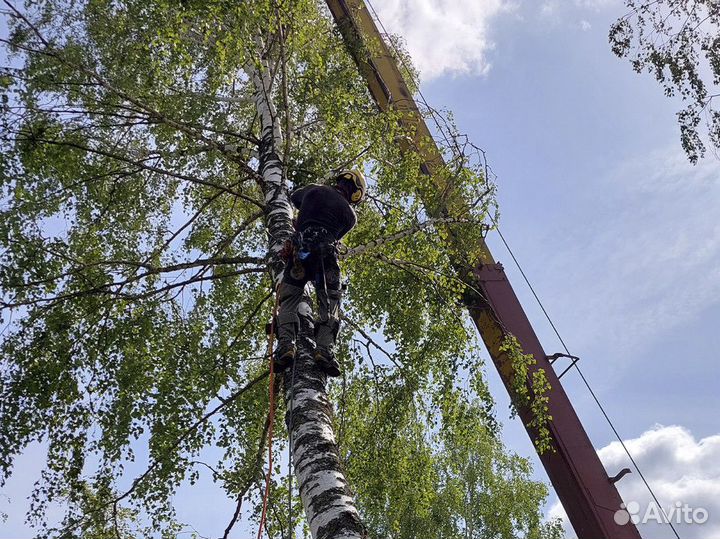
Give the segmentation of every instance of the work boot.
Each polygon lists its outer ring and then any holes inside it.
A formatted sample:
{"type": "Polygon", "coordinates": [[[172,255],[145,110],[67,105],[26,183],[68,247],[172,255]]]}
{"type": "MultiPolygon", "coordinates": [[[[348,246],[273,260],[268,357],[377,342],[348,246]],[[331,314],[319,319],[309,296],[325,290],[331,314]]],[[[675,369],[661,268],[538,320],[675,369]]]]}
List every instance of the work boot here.
{"type": "Polygon", "coordinates": [[[315,352],[314,358],[320,369],[329,377],[338,377],[341,373],[339,364],[332,351],[323,347],[318,347],[315,352]]]}
{"type": "Polygon", "coordinates": [[[290,366],[294,360],[296,353],[296,348],[294,343],[279,344],[274,353],[273,359],[274,365],[274,372],[280,373],[290,366]]]}

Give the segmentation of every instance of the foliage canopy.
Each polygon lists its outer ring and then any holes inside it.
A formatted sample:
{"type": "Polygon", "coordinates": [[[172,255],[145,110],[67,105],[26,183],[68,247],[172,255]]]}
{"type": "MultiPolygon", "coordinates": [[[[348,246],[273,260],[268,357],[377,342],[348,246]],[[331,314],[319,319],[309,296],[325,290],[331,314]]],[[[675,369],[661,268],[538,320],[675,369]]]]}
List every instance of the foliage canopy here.
{"type": "MultiPolygon", "coordinates": [[[[40,533],[55,536],[122,537],[179,533],[171,498],[178,486],[207,472],[228,497],[245,501],[245,514],[257,518],[267,406],[264,326],[272,307],[263,198],[257,169],[258,121],[246,68],[265,57],[273,68],[273,93],[285,142],[282,156],[288,179],[296,186],[319,180],[332,170],[355,164],[369,172],[372,198],[360,211],[359,225],[346,242],[353,249],[407,229],[413,232],[346,258],[343,268],[351,283],[346,296],[341,358],[348,375],[333,389],[339,447],[371,537],[551,537],[558,527],[542,523],[538,507],[547,494],[545,486],[530,480],[529,462],[503,449],[475,338],[458,312],[464,285],[455,279],[441,233],[427,217],[416,193],[432,196],[430,182],[418,172],[418,156],[399,152],[395,141],[405,136],[395,112],[378,113],[322,4],[309,0],[231,2],[86,0],[30,3],[23,10],[8,3],[9,35],[2,39],[10,59],[2,69],[0,113],[0,284],[4,331],[0,354],[0,476],[5,480],[13,470],[13,458],[31,443],[39,440],[48,451],[47,465],[34,493],[29,517],[40,533]],[[66,509],[63,522],[45,522],[45,510],[56,501],[66,509]],[[124,469],[134,460],[148,460],[145,473],[129,478],[124,469]]],[[[494,211],[494,192],[470,146],[453,141],[447,148],[448,166],[473,210],[451,217],[454,232],[476,242],[488,212],[494,211]]],[[[281,507],[271,514],[270,535],[280,538],[287,515],[281,507]]],[[[277,478],[272,496],[282,496],[285,485],[277,478]]]]}
{"type": "Polygon", "coordinates": [[[680,96],[685,106],[678,114],[682,146],[691,162],[696,163],[705,153],[708,141],[714,153],[720,148],[720,113],[713,102],[720,94],[720,5],[714,0],[625,0],[630,11],[614,23],[610,31],[609,38],[614,54],[622,58],[629,58],[635,72],[646,71],[653,74],[662,86],[667,96],[680,96]]]}

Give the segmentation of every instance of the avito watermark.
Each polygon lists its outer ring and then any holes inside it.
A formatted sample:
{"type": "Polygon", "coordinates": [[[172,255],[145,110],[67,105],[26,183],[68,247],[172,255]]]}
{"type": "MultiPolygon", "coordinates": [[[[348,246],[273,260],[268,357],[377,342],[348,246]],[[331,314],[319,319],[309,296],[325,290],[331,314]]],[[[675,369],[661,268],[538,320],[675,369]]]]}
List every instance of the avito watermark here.
{"type": "Polygon", "coordinates": [[[634,524],[657,523],[665,524],[669,523],[678,524],[703,524],[708,520],[709,516],[707,509],[700,507],[694,508],[686,503],[678,502],[666,508],[663,508],[655,502],[650,502],[646,507],[644,512],[641,512],[641,504],[635,501],[631,501],[626,504],[622,503],[620,509],[614,513],[614,518],[615,522],[620,525],[624,525],[630,522],[634,524]]]}

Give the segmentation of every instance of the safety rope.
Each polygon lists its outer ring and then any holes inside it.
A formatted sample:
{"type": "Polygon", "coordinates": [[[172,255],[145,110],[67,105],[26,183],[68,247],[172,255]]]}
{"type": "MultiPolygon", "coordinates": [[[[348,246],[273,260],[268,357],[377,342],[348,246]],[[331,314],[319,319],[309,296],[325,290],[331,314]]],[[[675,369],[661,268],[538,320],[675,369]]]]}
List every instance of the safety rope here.
{"type": "Polygon", "coordinates": [[[293,420],[294,404],[295,375],[297,362],[293,361],[291,376],[290,399],[288,429],[289,442],[288,445],[288,514],[288,539],[294,538],[293,527],[293,509],[292,505],[293,483],[292,479],[293,475],[293,434],[294,424],[293,420]]]}
{"type": "Polygon", "coordinates": [[[269,370],[269,401],[268,424],[268,468],[267,472],[261,517],[259,524],[257,539],[261,538],[263,528],[266,524],[266,517],[270,486],[272,475],[273,456],[272,451],[273,432],[275,413],[275,378],[273,352],[275,332],[276,320],[279,302],[279,295],[276,287],[275,294],[275,299],[268,343],[268,355],[270,363],[269,370]]]}

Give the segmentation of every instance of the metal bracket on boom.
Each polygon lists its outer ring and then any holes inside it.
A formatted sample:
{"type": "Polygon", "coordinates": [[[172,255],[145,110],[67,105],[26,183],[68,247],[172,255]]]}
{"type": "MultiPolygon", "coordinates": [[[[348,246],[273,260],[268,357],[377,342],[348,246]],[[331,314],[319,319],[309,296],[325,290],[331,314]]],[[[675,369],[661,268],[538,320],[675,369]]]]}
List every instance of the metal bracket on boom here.
{"type": "Polygon", "coordinates": [[[612,477],[608,478],[610,482],[614,484],[624,477],[626,475],[632,472],[629,468],[623,468],[619,473],[612,477]]]}
{"type": "Polygon", "coordinates": [[[566,369],[562,371],[562,373],[558,375],[558,379],[561,379],[563,375],[567,373],[580,359],[579,357],[567,354],[561,353],[556,353],[546,357],[551,365],[558,359],[562,357],[566,358],[571,359],[571,363],[566,369]]]}

